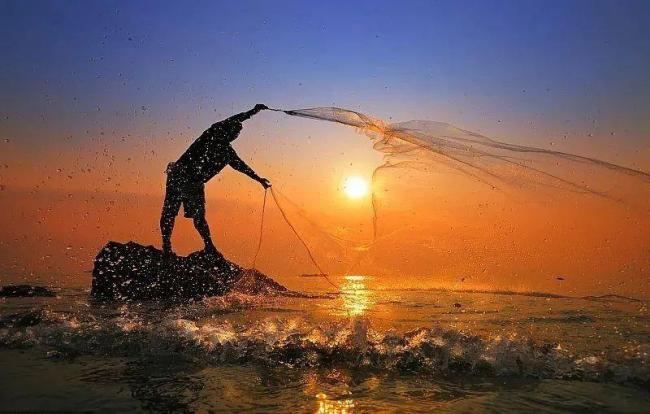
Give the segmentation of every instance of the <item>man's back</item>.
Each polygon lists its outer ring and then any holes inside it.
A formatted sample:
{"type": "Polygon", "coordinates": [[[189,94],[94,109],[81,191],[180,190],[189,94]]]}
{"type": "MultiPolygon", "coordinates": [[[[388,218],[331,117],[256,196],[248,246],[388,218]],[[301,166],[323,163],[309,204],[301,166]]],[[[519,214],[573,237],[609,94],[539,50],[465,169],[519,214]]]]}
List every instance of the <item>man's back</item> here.
{"type": "Polygon", "coordinates": [[[230,143],[232,136],[238,134],[238,130],[232,121],[224,120],[213,125],[194,141],[175,163],[173,169],[189,181],[198,182],[206,182],[218,173],[236,157],[236,154],[230,143]]]}

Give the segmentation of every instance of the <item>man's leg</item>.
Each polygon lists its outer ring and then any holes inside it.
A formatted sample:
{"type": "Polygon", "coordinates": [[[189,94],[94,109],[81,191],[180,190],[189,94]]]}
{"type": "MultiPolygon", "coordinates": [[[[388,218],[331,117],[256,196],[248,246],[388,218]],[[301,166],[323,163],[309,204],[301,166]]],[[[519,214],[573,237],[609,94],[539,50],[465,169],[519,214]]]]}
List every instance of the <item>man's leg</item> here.
{"type": "Polygon", "coordinates": [[[206,206],[204,185],[202,182],[186,188],[186,193],[187,197],[183,202],[186,217],[191,217],[193,220],[194,226],[201,237],[205,245],[205,250],[209,252],[216,252],[216,249],[211,238],[209,226],[205,216],[205,204],[206,206]]]}
{"type": "Polygon", "coordinates": [[[211,238],[209,226],[207,221],[205,218],[205,213],[199,214],[193,217],[193,222],[196,229],[200,235],[204,242],[206,251],[216,251],[216,249],[211,238]]]}
{"type": "Polygon", "coordinates": [[[167,192],[161,213],[160,226],[162,237],[162,242],[163,252],[166,254],[171,254],[172,252],[171,238],[175,222],[175,218],[180,208],[181,201],[169,196],[169,192],[167,192]]]}

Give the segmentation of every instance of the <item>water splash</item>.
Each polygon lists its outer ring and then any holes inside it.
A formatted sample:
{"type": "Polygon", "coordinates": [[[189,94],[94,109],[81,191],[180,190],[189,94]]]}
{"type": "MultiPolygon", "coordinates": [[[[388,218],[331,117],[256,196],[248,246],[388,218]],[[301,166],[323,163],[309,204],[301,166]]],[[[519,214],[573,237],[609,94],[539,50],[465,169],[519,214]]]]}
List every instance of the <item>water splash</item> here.
{"type": "MultiPolygon", "coordinates": [[[[239,323],[207,317],[195,319],[198,315],[190,309],[176,309],[163,318],[150,313],[140,313],[125,305],[114,310],[76,315],[57,313],[44,309],[24,313],[13,322],[5,320],[0,327],[0,346],[10,348],[41,347],[52,357],[64,358],[79,355],[129,356],[133,355],[150,356],[175,355],[181,358],[198,359],[208,364],[250,362],[275,366],[279,364],[297,367],[333,366],[356,367],[392,372],[422,372],[460,375],[517,376],[541,378],[649,382],[649,345],[636,345],[605,353],[577,355],[557,344],[537,343],[530,338],[513,334],[486,338],[468,334],[462,331],[436,326],[416,329],[404,332],[374,330],[364,318],[316,323],[301,318],[268,317],[258,321],[239,323]],[[14,322],[17,320],[31,320],[27,324],[14,322]]],[[[246,300],[242,296],[239,301],[213,301],[212,312],[226,312],[243,307],[256,306],[257,299],[246,300]]]]}

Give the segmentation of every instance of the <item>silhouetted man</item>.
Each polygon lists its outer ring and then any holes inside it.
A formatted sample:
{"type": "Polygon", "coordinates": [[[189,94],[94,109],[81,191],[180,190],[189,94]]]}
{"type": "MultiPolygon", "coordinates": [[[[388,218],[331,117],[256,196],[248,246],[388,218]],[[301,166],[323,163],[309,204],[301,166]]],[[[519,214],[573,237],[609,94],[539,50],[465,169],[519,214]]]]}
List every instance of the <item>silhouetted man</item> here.
{"type": "Polygon", "coordinates": [[[163,205],[160,223],[162,236],[163,250],[166,255],[172,254],[171,237],[176,217],[182,204],[185,217],[193,219],[194,225],[205,244],[205,251],[211,253],[217,252],[210,235],[209,226],[205,218],[205,201],[204,184],[217,174],[227,165],[257,181],[266,189],[271,185],[267,179],[259,177],[237,154],[231,144],[238,136],[242,128],[242,122],[268,107],[262,104],[258,104],[251,110],[240,113],[229,118],[214,124],[197,139],[191,145],[177,161],[169,164],[167,170],[166,193],[163,205]]]}

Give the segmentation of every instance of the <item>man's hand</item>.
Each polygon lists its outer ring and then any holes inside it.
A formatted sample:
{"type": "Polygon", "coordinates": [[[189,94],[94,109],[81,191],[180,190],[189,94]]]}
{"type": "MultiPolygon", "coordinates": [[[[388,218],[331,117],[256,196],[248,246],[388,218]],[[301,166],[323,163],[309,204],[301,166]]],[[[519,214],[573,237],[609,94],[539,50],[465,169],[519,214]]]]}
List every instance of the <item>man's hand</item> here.
{"type": "Polygon", "coordinates": [[[269,109],[266,105],[262,104],[257,104],[253,109],[234,115],[226,120],[227,121],[232,121],[241,123],[242,122],[247,120],[262,110],[266,110],[269,109]]]}
{"type": "Polygon", "coordinates": [[[271,187],[271,184],[269,180],[265,178],[260,178],[259,183],[266,189],[267,189],[271,187]]]}

